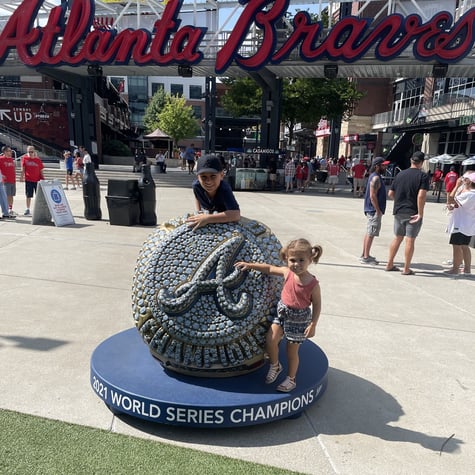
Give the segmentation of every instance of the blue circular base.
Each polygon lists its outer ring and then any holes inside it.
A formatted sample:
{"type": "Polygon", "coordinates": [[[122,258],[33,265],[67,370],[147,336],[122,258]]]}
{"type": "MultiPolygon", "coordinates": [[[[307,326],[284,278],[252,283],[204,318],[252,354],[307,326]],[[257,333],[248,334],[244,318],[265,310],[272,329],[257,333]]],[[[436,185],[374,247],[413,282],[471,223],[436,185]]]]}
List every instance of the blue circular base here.
{"type": "Polygon", "coordinates": [[[323,351],[310,341],[303,342],[300,349],[300,363],[297,379],[297,387],[290,393],[277,392],[276,387],[285,377],[286,372],[285,343],[281,347],[281,360],[285,368],[275,383],[268,385],[264,383],[268,365],[246,375],[223,378],[206,378],[189,376],[166,370],[152,355],[136,329],[132,328],[117,334],[103,341],[95,350],[91,359],[91,384],[95,392],[109,407],[112,411],[159,423],[192,427],[215,428],[255,425],[298,415],[322,396],[327,386],[328,361],[323,351]]]}

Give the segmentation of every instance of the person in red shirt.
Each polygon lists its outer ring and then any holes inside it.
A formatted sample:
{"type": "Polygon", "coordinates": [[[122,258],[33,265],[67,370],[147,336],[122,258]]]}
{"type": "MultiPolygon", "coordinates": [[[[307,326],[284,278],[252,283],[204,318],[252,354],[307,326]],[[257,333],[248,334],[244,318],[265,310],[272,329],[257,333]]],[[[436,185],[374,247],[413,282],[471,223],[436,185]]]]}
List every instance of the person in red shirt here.
{"type": "Polygon", "coordinates": [[[436,169],[433,174],[431,183],[432,191],[432,195],[434,195],[440,192],[443,178],[443,173],[440,165],[437,165],[436,169]]]}
{"type": "Polygon", "coordinates": [[[455,167],[451,166],[449,171],[446,175],[444,179],[445,186],[445,190],[447,195],[447,202],[448,204],[450,194],[456,186],[459,175],[455,171],[455,167]]]}
{"type": "Polygon", "coordinates": [[[359,162],[355,164],[352,168],[353,173],[353,177],[354,197],[362,197],[364,192],[364,179],[367,169],[365,165],[361,159],[359,162]]]}
{"type": "Polygon", "coordinates": [[[2,147],[2,153],[0,156],[0,173],[3,177],[3,181],[7,197],[9,212],[10,215],[14,215],[13,210],[13,201],[16,194],[16,175],[15,164],[14,160],[12,156],[12,151],[10,147],[6,145],[2,147]]]}
{"type": "Polygon", "coordinates": [[[26,205],[26,209],[24,213],[25,216],[31,216],[30,208],[31,200],[37,189],[37,184],[40,180],[44,179],[43,172],[44,165],[40,158],[37,155],[34,146],[27,146],[27,153],[21,157],[21,170],[20,181],[25,182],[26,205]]]}
{"type": "Polygon", "coordinates": [[[338,182],[339,178],[340,166],[337,159],[334,159],[329,162],[328,171],[328,177],[327,181],[328,185],[328,188],[326,192],[327,194],[331,191],[333,195],[335,192],[335,187],[338,182]]]}
{"type": "Polygon", "coordinates": [[[304,182],[304,178],[303,163],[301,162],[300,161],[296,167],[295,171],[296,187],[298,191],[303,191],[304,182]]]}

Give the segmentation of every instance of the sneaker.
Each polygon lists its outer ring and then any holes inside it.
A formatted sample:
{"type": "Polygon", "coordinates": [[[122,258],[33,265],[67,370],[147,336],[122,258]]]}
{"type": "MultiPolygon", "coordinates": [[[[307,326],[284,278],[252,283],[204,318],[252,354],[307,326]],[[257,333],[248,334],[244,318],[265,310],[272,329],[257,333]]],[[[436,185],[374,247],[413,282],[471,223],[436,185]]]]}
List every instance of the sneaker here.
{"type": "Polygon", "coordinates": [[[72,187],[71,190],[76,190],[76,187],[72,187]]]}
{"type": "Polygon", "coordinates": [[[374,257],[370,256],[366,258],[362,257],[360,259],[360,263],[365,264],[373,265],[377,265],[380,263],[374,257]]]}
{"type": "Polygon", "coordinates": [[[3,219],[16,219],[16,215],[12,214],[6,214],[8,215],[3,215],[3,219]]]}
{"type": "Polygon", "coordinates": [[[31,214],[30,209],[26,209],[24,213],[24,216],[31,216],[31,214]]]}
{"type": "Polygon", "coordinates": [[[67,186],[63,189],[68,190],[69,190],[69,188],[67,186]]]}

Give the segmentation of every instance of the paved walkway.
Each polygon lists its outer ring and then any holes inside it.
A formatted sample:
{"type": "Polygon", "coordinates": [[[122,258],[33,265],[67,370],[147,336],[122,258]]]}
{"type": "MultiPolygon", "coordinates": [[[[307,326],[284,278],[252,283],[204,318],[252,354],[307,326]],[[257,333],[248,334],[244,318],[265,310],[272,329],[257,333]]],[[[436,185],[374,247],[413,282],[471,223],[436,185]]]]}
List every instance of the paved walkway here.
{"type": "MultiPolygon", "coordinates": [[[[340,187],[335,195],[327,195],[319,184],[307,193],[236,192],[244,216],[265,222],[282,242],[302,236],[322,245],[325,252],[315,271],[322,283],[323,311],[314,341],[324,349],[330,361],[328,392],[300,418],[246,428],[217,431],[196,430],[157,425],[113,416],[91,389],[89,381],[89,361],[94,348],[107,337],[133,326],[131,311],[131,281],[137,256],[143,240],[152,232],[151,228],[112,226],[107,222],[106,187],[102,182],[102,207],[104,219],[98,222],[84,220],[81,191],[66,191],[77,224],[67,227],[33,226],[30,218],[19,216],[16,222],[0,222],[0,352],[1,360],[0,407],[179,445],[312,474],[475,474],[475,371],[475,280],[467,277],[452,278],[442,275],[442,262],[452,255],[445,229],[446,219],[442,203],[428,202],[423,230],[417,241],[413,267],[418,275],[408,276],[383,271],[392,232],[392,217],[386,215],[381,236],[375,240],[372,253],[382,261],[378,267],[365,266],[358,263],[365,226],[361,200],[352,198],[347,188],[340,187]]],[[[192,210],[193,197],[182,172],[169,169],[169,174],[157,176],[157,206],[160,223],[192,210]]],[[[15,210],[24,210],[23,185],[19,184],[15,210]]]]}

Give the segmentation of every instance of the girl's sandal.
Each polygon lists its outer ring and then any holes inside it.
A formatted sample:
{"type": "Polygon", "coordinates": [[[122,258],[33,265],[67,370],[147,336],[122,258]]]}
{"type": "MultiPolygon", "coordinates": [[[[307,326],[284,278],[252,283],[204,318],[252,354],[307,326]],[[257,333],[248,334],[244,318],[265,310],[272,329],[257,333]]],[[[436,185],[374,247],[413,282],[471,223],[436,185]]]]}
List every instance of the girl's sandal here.
{"type": "Polygon", "coordinates": [[[287,376],[287,377],[276,389],[281,392],[289,392],[296,388],[296,384],[295,379],[293,379],[287,376]]]}
{"type": "Polygon", "coordinates": [[[282,366],[279,361],[276,365],[270,364],[270,365],[265,381],[266,384],[270,384],[274,382],[282,371],[283,370],[282,366]]]}

